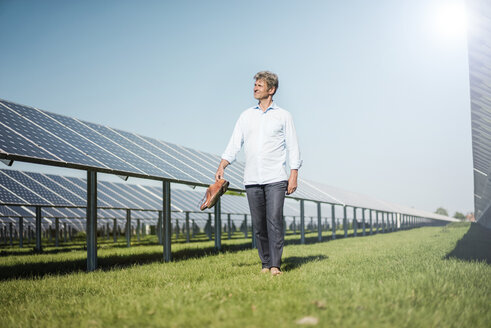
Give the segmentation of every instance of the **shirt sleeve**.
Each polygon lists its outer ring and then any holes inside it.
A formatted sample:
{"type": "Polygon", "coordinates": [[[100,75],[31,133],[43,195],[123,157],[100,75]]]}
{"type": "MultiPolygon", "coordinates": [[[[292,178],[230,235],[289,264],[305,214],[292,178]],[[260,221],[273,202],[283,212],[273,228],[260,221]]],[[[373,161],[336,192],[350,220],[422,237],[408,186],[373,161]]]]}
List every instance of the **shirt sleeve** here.
{"type": "Polygon", "coordinates": [[[286,120],[286,146],[289,153],[289,163],[290,169],[299,169],[302,165],[303,161],[301,160],[301,156],[299,148],[296,130],[294,125],[292,116],[288,113],[286,120]]]}
{"type": "Polygon", "coordinates": [[[235,125],[232,135],[226,148],[224,152],[221,157],[222,159],[227,160],[230,164],[234,162],[236,158],[237,153],[241,150],[244,140],[242,126],[242,115],[241,115],[235,125]]]}

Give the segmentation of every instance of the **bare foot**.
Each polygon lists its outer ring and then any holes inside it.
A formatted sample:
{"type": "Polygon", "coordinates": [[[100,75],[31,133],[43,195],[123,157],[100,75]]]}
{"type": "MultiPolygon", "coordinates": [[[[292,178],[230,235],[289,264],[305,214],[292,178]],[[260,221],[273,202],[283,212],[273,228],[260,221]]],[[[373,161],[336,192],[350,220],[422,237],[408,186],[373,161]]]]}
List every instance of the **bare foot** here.
{"type": "Polygon", "coordinates": [[[270,269],[268,268],[263,268],[261,271],[261,273],[265,274],[263,273],[269,273],[270,271],[270,269]]]}
{"type": "Polygon", "coordinates": [[[283,274],[282,273],[279,268],[273,267],[270,270],[270,271],[273,276],[279,275],[283,274]]]}

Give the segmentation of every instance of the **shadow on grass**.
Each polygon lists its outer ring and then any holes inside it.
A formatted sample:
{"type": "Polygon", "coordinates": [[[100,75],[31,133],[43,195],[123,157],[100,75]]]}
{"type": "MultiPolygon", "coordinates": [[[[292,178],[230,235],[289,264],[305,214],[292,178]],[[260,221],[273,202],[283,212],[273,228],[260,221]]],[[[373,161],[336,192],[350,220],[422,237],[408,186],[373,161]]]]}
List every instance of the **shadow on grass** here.
{"type": "MultiPolygon", "coordinates": [[[[74,260],[65,260],[31,263],[22,263],[11,265],[0,265],[0,281],[15,279],[30,278],[41,278],[47,275],[62,275],[86,271],[87,262],[85,258],[74,260]]],[[[163,250],[157,252],[103,256],[98,256],[98,270],[106,271],[128,267],[136,265],[148,264],[163,261],[163,250]]],[[[172,261],[176,262],[190,259],[216,255],[220,253],[213,247],[184,249],[172,252],[172,261]]],[[[251,248],[251,242],[244,242],[244,243],[228,245],[222,245],[222,252],[227,252],[232,253],[251,248]]]]}
{"type": "Polygon", "coordinates": [[[456,247],[449,253],[445,257],[445,259],[455,258],[467,261],[482,261],[491,264],[491,230],[477,223],[472,223],[469,229],[460,241],[458,241],[456,247]]]}
{"type": "MultiPolygon", "coordinates": [[[[48,262],[26,263],[22,263],[11,265],[0,265],[0,281],[23,278],[43,277],[47,275],[60,275],[69,274],[77,272],[85,272],[87,263],[85,258],[77,260],[53,260],[48,262]]],[[[134,254],[124,254],[98,257],[98,269],[104,271],[163,261],[163,250],[157,252],[134,254]]],[[[176,251],[172,251],[172,261],[181,261],[190,259],[216,255],[219,253],[212,245],[208,247],[183,249],[176,251]]],[[[284,271],[293,270],[310,261],[326,259],[324,255],[318,256],[298,257],[284,258],[284,271]]],[[[221,252],[227,252],[231,253],[252,248],[250,238],[241,243],[231,244],[222,244],[222,248],[221,252]]],[[[86,245],[72,245],[73,248],[65,249],[51,249],[43,251],[42,254],[48,254],[65,253],[77,250],[86,250],[86,245]]],[[[99,243],[99,247],[109,246],[112,248],[126,248],[124,241],[118,240],[118,244],[112,244],[112,242],[103,243],[99,243]]],[[[289,238],[285,240],[285,245],[301,245],[300,234],[297,234],[298,238],[289,238]]],[[[315,234],[314,236],[306,236],[305,240],[305,244],[315,244],[319,243],[318,238],[315,234]]],[[[153,242],[144,240],[140,242],[132,241],[132,247],[140,245],[157,245],[153,242]]],[[[9,255],[32,255],[36,253],[32,250],[27,252],[17,253],[13,252],[9,255]]],[[[332,240],[332,235],[322,237],[322,242],[327,242],[332,240]]],[[[184,244],[186,241],[179,240],[177,241],[173,240],[173,244],[184,244]]],[[[203,238],[200,240],[193,240],[188,245],[209,239],[203,238]]],[[[336,239],[342,239],[345,235],[337,234],[336,239]]],[[[351,232],[347,237],[354,237],[351,232]]],[[[8,256],[7,251],[1,255],[8,256]]],[[[226,242],[226,237],[221,240],[226,242]]]]}
{"type": "Polygon", "coordinates": [[[315,256],[295,257],[288,257],[283,260],[282,270],[285,271],[292,271],[309,262],[323,260],[328,259],[328,257],[324,255],[319,255],[315,256]]]}

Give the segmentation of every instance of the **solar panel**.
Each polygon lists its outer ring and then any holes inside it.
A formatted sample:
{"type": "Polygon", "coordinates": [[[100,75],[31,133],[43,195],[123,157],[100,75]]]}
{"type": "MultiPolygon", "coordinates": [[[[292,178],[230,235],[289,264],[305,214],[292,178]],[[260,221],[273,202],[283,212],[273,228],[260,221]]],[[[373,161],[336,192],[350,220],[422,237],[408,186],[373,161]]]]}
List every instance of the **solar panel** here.
{"type": "MultiPolygon", "coordinates": [[[[0,116],[5,127],[0,135],[1,151],[10,158],[20,156],[25,160],[29,158],[46,160],[57,165],[94,168],[107,172],[113,171],[123,174],[164,178],[179,182],[207,185],[213,182],[214,176],[219,159],[209,154],[202,153],[146,137],[75,119],[6,101],[0,101],[0,116]]],[[[235,166],[229,170],[230,176],[231,188],[242,189],[241,174],[235,166]]]]}
{"type": "Polygon", "coordinates": [[[85,200],[77,195],[68,191],[64,188],[49,178],[48,176],[40,174],[35,174],[28,172],[19,172],[19,173],[28,177],[32,180],[37,182],[44,186],[48,189],[53,192],[59,197],[66,203],[77,206],[85,206],[85,200]]]}
{"type": "Polygon", "coordinates": [[[158,203],[158,202],[153,203],[153,207],[144,196],[136,194],[129,192],[129,184],[116,183],[103,181],[100,182],[110,190],[119,195],[119,197],[130,201],[132,205],[127,207],[133,208],[144,209],[153,209],[162,207],[162,202],[158,203]]]}
{"type": "Polygon", "coordinates": [[[34,212],[30,211],[23,207],[19,206],[8,206],[0,205],[0,216],[5,217],[25,217],[32,216],[34,212]]]}
{"type": "MultiPolygon", "coordinates": [[[[32,191],[27,187],[21,184],[15,180],[3,171],[0,171],[0,184],[5,190],[9,191],[15,195],[18,195],[22,202],[18,203],[24,205],[55,205],[49,201],[38,194],[32,191]]],[[[4,194],[9,197],[9,192],[5,192],[4,194]]],[[[5,171],[10,171],[9,169],[5,171]]]]}
{"type": "Polygon", "coordinates": [[[21,198],[16,195],[14,191],[10,190],[8,186],[4,186],[2,183],[2,176],[0,176],[0,204],[23,204],[28,205],[28,201],[21,198]]]}
{"type": "MultiPolygon", "coordinates": [[[[200,173],[186,163],[171,155],[163,149],[155,147],[151,144],[133,134],[119,130],[106,128],[106,132],[111,139],[115,140],[126,148],[150,162],[160,171],[171,175],[173,179],[192,182],[200,183],[203,179],[200,173]]],[[[160,176],[163,174],[159,172],[154,172],[154,176],[160,176]]]]}
{"type": "MultiPolygon", "coordinates": [[[[66,162],[95,167],[103,167],[100,163],[69,144],[61,139],[56,137],[52,130],[63,130],[59,126],[55,126],[52,121],[45,117],[35,118],[34,109],[18,105],[4,101],[0,102],[0,114],[5,125],[12,131],[22,136],[44,150],[50,156],[44,157],[40,157],[50,160],[54,160],[61,163],[66,162]]],[[[76,137],[69,134],[67,138],[76,137]]],[[[20,154],[18,155],[29,156],[26,154],[20,154]]]]}
{"type": "Polygon", "coordinates": [[[104,136],[95,131],[85,123],[78,120],[46,112],[42,113],[48,116],[60,123],[65,128],[62,133],[65,135],[65,131],[73,131],[78,135],[82,135],[82,140],[73,140],[78,142],[77,147],[87,153],[92,154],[109,168],[116,170],[126,171],[144,174],[150,174],[154,168],[147,163],[130,152],[122,145],[118,143],[118,140],[113,140],[104,136]]]}

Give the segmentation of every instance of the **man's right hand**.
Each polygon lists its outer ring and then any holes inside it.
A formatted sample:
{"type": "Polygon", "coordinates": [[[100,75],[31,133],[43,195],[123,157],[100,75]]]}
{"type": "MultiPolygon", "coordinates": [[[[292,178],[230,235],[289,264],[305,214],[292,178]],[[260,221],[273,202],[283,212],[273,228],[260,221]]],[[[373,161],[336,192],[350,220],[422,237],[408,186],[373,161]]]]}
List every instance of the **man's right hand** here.
{"type": "Polygon", "coordinates": [[[215,176],[215,180],[217,181],[221,179],[223,179],[224,175],[224,170],[230,163],[226,160],[222,159],[220,163],[215,176]]]}

